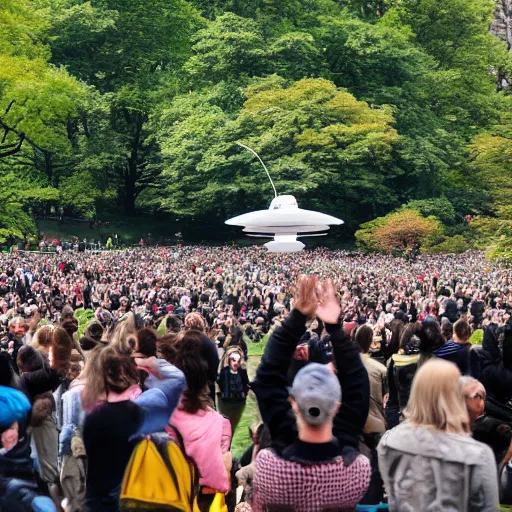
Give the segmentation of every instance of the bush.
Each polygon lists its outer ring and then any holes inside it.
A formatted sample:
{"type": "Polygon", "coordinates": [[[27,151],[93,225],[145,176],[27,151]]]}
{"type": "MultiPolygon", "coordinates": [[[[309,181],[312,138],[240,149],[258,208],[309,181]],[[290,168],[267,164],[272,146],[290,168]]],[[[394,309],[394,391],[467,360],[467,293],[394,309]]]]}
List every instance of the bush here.
{"type": "Polygon", "coordinates": [[[461,235],[456,235],[454,236],[445,238],[441,243],[428,247],[423,248],[423,252],[432,254],[451,253],[456,253],[454,254],[462,253],[470,249],[470,245],[466,238],[461,235]]]}
{"type": "Polygon", "coordinates": [[[355,235],[359,245],[369,250],[376,250],[389,253],[406,255],[416,251],[425,243],[437,241],[442,231],[440,222],[434,217],[425,218],[417,210],[407,209],[401,209],[362,225],[355,235]]]}

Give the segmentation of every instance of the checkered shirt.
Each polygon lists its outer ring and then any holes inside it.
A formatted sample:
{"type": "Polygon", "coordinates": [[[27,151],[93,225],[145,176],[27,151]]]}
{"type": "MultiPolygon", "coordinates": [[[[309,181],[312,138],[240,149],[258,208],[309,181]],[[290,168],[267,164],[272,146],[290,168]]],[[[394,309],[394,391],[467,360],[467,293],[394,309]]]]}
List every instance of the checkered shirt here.
{"type": "Polygon", "coordinates": [[[327,512],[352,511],[365,493],[369,485],[371,472],[370,460],[359,454],[354,462],[348,467],[344,467],[342,457],[337,457],[328,463],[310,464],[291,461],[278,457],[272,450],[262,450],[258,455],[256,462],[256,471],[253,484],[253,493],[252,506],[254,512],[327,512]]]}

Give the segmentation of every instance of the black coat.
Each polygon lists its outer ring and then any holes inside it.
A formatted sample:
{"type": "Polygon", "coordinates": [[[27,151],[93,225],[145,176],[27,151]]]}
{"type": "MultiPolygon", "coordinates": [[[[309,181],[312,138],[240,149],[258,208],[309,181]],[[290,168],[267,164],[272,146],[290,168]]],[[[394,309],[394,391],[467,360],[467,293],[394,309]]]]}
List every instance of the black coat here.
{"type": "MultiPolygon", "coordinates": [[[[305,331],[306,318],[299,310],[292,310],[282,325],[274,331],[268,342],[254,381],[251,386],[256,395],[260,412],[264,423],[268,426],[272,439],[272,445],[278,454],[296,441],[298,435],[296,423],[288,398],[287,381],[287,372],[293,357],[296,347],[305,331]]],[[[340,325],[326,325],[326,330],[330,334],[337,368],[337,375],[342,389],[343,403],[333,422],[333,435],[339,440],[341,447],[351,447],[358,451],[359,441],[369,411],[369,381],[367,372],[361,360],[358,346],[350,341],[343,331],[340,325]]]]}

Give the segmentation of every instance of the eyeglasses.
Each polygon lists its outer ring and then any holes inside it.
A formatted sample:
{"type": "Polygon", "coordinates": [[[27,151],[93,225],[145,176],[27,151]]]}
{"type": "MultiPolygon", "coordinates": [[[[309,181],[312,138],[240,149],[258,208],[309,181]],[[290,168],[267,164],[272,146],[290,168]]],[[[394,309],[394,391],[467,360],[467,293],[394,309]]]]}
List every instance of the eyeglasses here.
{"type": "Polygon", "coordinates": [[[473,399],[478,398],[484,401],[486,400],[486,395],[481,393],[475,393],[469,396],[469,398],[473,399]]]}

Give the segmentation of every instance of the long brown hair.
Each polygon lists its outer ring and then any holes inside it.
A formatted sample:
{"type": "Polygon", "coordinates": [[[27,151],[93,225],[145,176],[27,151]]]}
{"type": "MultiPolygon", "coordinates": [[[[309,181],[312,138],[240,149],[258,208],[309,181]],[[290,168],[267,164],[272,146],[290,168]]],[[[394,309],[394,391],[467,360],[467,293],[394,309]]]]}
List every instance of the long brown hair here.
{"type": "Polygon", "coordinates": [[[98,347],[93,350],[87,362],[85,371],[86,379],[85,387],[82,391],[82,404],[84,409],[89,409],[102,400],[106,399],[109,391],[116,393],[121,393],[133,385],[137,384],[139,379],[137,369],[134,360],[128,355],[120,351],[118,346],[109,345],[104,348],[98,347]]]}
{"type": "Polygon", "coordinates": [[[201,347],[204,342],[203,338],[204,334],[196,330],[186,330],[179,333],[174,346],[176,353],[173,364],[185,373],[187,388],[184,394],[181,402],[181,406],[185,411],[193,414],[200,410],[205,410],[212,405],[209,395],[208,370],[208,365],[201,353],[201,347]]]}

